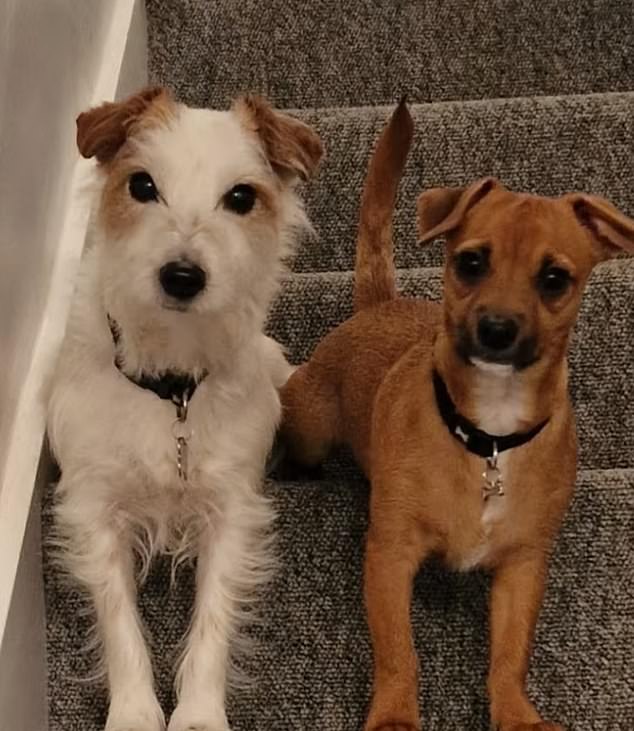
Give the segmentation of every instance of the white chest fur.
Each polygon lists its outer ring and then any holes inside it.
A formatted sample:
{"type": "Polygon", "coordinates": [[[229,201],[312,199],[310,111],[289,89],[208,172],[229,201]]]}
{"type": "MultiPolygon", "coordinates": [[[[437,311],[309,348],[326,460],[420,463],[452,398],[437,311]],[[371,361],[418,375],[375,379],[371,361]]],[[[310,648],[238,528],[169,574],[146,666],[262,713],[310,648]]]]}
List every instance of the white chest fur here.
{"type": "MultiPolygon", "coordinates": [[[[482,503],[482,511],[480,517],[480,524],[477,531],[478,539],[469,551],[462,556],[459,563],[459,569],[463,571],[469,571],[485,563],[494,545],[493,536],[495,529],[511,517],[513,509],[513,499],[508,490],[504,496],[493,496],[486,501],[482,503]]],[[[504,454],[500,458],[502,471],[504,476],[506,458],[504,454]]]]}
{"type": "MultiPolygon", "coordinates": [[[[517,431],[526,418],[526,399],[524,389],[519,376],[511,366],[492,364],[477,360],[473,362],[477,369],[477,373],[474,384],[474,397],[477,426],[490,434],[505,435],[517,431]]],[[[512,456],[510,451],[499,455],[498,466],[505,489],[505,496],[494,496],[483,502],[479,529],[480,539],[469,553],[462,558],[460,565],[461,570],[470,570],[485,562],[492,547],[492,534],[495,528],[511,516],[513,508],[513,497],[509,479],[509,467],[512,456]]],[[[482,461],[483,472],[486,461],[482,461]]]]}
{"type": "MultiPolygon", "coordinates": [[[[458,568],[463,571],[471,570],[485,563],[494,545],[494,531],[513,515],[513,495],[506,484],[505,496],[494,495],[487,500],[482,502],[482,509],[476,534],[478,538],[469,551],[461,557],[458,568]]],[[[509,457],[506,453],[499,457],[499,464],[503,479],[508,473],[507,465],[509,457]]]]}
{"type": "Polygon", "coordinates": [[[473,387],[473,396],[475,404],[476,422],[479,428],[491,434],[502,435],[513,433],[519,429],[522,422],[526,417],[526,399],[523,385],[520,377],[511,365],[493,364],[474,359],[473,363],[477,370],[473,387]]]}

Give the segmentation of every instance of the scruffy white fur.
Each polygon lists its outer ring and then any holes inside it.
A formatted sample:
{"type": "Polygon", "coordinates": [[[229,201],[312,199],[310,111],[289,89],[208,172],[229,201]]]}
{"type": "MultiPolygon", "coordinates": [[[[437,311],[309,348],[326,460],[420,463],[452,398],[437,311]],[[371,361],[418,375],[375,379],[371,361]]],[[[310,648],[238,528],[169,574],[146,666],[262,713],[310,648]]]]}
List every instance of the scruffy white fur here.
{"type": "MultiPolygon", "coordinates": [[[[174,104],[173,118],[126,141],[130,152],[153,177],[163,200],[139,204],[137,224],[113,237],[97,216],[90,249],[85,254],[74,304],[50,394],[49,437],[63,474],[57,490],[57,525],[66,567],[88,591],[93,601],[111,700],[106,731],[161,731],[166,725],[153,688],[151,661],[136,606],[135,554],[145,568],[156,551],[170,551],[176,556],[197,556],[197,594],[193,616],[177,676],[178,704],[168,726],[169,731],[221,731],[227,728],[225,696],[230,647],[236,635],[242,609],[268,571],[272,507],[260,491],[264,465],[281,412],[277,390],[290,372],[280,347],[261,333],[269,303],[277,288],[282,258],[306,220],[290,181],[275,172],[262,146],[235,112],[200,111],[174,104]],[[176,417],[175,405],[132,383],[114,366],[115,348],[108,323],[108,314],[117,322],[122,336],[117,350],[127,374],[156,373],[169,369],[209,374],[194,393],[187,420],[194,433],[189,443],[189,478],[186,484],[177,477],[175,441],[171,430],[176,417]],[[156,273],[163,264],[185,257],[197,263],[208,275],[207,287],[185,311],[176,310],[162,291],[156,273]],[[255,181],[273,191],[276,216],[239,216],[222,205],[224,193],[241,181],[255,181]]],[[[99,165],[100,191],[109,173],[99,165]]]]}

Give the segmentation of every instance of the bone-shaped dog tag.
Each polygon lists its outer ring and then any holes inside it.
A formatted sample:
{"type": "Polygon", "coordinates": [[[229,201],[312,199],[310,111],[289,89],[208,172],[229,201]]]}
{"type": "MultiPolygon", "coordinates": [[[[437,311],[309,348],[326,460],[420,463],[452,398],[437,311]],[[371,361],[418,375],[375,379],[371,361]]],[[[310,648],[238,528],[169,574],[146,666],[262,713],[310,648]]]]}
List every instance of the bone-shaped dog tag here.
{"type": "Polygon", "coordinates": [[[491,457],[486,458],[486,466],[482,475],[483,479],[482,492],[482,497],[485,502],[492,496],[504,496],[504,489],[501,472],[498,466],[498,454],[497,445],[494,441],[493,448],[493,453],[491,457]]]}
{"type": "Polygon", "coordinates": [[[484,481],[482,487],[482,492],[483,498],[486,502],[492,495],[500,496],[504,496],[504,489],[500,471],[497,466],[492,466],[487,463],[487,465],[482,475],[484,481]]]}

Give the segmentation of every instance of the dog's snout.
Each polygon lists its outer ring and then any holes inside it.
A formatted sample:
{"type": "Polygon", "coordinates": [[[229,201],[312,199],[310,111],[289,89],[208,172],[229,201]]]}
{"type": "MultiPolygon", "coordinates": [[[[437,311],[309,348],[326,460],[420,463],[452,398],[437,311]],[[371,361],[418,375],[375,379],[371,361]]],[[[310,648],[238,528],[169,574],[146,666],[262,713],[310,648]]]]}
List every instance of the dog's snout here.
{"type": "Polygon", "coordinates": [[[161,267],[159,274],[159,279],[161,286],[166,294],[179,300],[183,301],[191,299],[204,289],[206,282],[206,274],[201,268],[195,265],[183,262],[170,262],[161,267]]]}
{"type": "Polygon", "coordinates": [[[481,316],[478,322],[477,331],[477,335],[480,345],[488,350],[493,351],[500,352],[508,350],[516,342],[519,332],[519,324],[516,318],[489,313],[481,316]]]}

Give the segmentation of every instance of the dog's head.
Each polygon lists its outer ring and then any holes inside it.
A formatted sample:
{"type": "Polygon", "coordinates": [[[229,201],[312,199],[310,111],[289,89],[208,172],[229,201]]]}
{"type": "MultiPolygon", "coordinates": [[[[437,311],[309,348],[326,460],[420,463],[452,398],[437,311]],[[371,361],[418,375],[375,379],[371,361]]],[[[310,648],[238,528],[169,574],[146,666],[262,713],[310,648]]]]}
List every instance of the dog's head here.
{"type": "Polygon", "coordinates": [[[120,103],[107,103],[81,114],[77,120],[77,143],[82,156],[96,158],[103,185],[95,223],[107,297],[137,306],[201,313],[220,313],[246,307],[263,314],[276,286],[282,258],[287,254],[297,228],[308,224],[294,190],[296,181],[312,175],[323,153],[318,135],[304,123],[273,110],[261,97],[244,97],[235,102],[231,110],[223,112],[189,108],[176,102],[164,88],[149,88],[120,103]]]}
{"type": "Polygon", "coordinates": [[[623,250],[634,252],[634,222],[602,198],[574,192],[555,199],[510,192],[491,177],[479,181],[467,188],[444,188],[425,191],[418,199],[418,219],[420,239],[423,244],[441,236],[446,237],[447,251],[444,281],[445,321],[448,334],[458,354],[465,362],[506,364],[522,371],[538,361],[552,361],[565,353],[569,333],[575,321],[586,280],[597,263],[623,250]]]}

